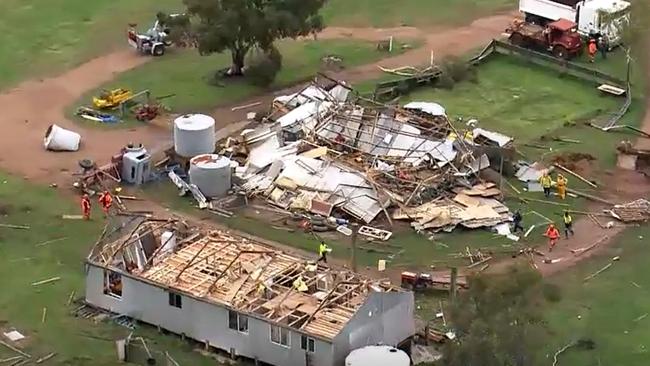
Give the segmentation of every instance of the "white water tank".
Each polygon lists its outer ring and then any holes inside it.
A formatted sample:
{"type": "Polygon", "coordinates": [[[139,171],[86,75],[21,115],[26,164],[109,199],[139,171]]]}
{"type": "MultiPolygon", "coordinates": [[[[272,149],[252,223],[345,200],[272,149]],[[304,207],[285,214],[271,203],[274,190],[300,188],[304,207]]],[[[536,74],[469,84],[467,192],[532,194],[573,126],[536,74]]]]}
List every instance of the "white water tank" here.
{"type": "Polygon", "coordinates": [[[47,150],[58,151],[77,151],[79,148],[81,136],[77,133],[60,127],[55,124],[53,124],[48,127],[44,140],[44,146],[47,150]]]}
{"type": "Polygon", "coordinates": [[[176,247],[176,237],[173,231],[164,231],[161,235],[160,239],[162,247],[161,252],[166,253],[173,252],[176,247]]]}
{"type": "Polygon", "coordinates": [[[354,350],[346,357],[345,366],[410,366],[410,357],[403,351],[391,346],[367,346],[362,348],[354,350]]]}
{"type": "Polygon", "coordinates": [[[227,157],[221,156],[214,154],[205,154],[196,156],[190,160],[190,164],[189,173],[190,183],[196,185],[205,197],[217,197],[224,196],[231,187],[231,177],[232,173],[231,162],[227,157]]]}
{"type": "Polygon", "coordinates": [[[215,120],[209,116],[201,114],[188,114],[176,118],[174,122],[174,145],[176,153],[180,156],[190,158],[202,154],[209,154],[214,152],[216,143],[215,126],[215,120]]]}
{"type": "Polygon", "coordinates": [[[150,179],[151,171],[151,156],[147,151],[142,144],[135,145],[130,143],[125,149],[122,159],[122,168],[121,177],[124,182],[137,185],[145,183],[150,179]]]}

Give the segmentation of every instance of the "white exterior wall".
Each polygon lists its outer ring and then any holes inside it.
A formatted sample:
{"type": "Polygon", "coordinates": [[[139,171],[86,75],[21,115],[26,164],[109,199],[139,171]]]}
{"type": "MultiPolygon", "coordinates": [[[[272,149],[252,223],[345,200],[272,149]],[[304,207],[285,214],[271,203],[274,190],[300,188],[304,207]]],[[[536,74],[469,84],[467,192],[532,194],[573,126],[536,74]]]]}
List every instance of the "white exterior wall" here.
{"type": "MultiPolygon", "coordinates": [[[[104,269],[89,264],[87,268],[86,285],[86,301],[90,304],[120,314],[126,315],[152,325],[180,334],[184,333],[187,337],[203,342],[208,341],[211,346],[229,352],[231,348],[235,349],[237,355],[259,360],[277,366],[306,366],[306,352],[301,349],[301,333],[290,331],[290,345],[287,347],[275,344],[270,341],[270,326],[265,320],[249,317],[249,329],[247,335],[228,328],[228,309],[182,295],[182,308],[177,308],[169,305],[169,296],[167,291],[154,285],[122,275],[122,299],[103,294],[104,269]]],[[[315,338],[315,351],[312,356],[311,366],[334,366],[332,344],[315,338]]]]}

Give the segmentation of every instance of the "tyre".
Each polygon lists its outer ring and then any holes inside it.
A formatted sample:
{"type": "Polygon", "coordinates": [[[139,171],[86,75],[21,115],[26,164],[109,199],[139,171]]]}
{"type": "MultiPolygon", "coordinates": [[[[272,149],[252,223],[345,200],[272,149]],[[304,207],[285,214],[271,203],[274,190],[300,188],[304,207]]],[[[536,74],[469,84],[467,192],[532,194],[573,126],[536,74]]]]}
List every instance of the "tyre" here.
{"type": "Polygon", "coordinates": [[[524,38],[524,36],[519,33],[512,33],[509,38],[510,43],[516,46],[523,47],[527,46],[526,45],[526,42],[524,38]]]}
{"type": "Polygon", "coordinates": [[[317,232],[325,232],[330,230],[330,228],[326,226],[320,225],[312,225],[312,231],[317,232]]]}
{"type": "Polygon", "coordinates": [[[552,52],[555,57],[560,59],[567,60],[569,59],[569,53],[567,49],[563,46],[557,45],[553,48],[552,52]]]}
{"type": "Polygon", "coordinates": [[[160,56],[164,55],[165,51],[165,46],[162,44],[157,44],[159,45],[155,45],[152,51],[153,56],[160,56]]]}

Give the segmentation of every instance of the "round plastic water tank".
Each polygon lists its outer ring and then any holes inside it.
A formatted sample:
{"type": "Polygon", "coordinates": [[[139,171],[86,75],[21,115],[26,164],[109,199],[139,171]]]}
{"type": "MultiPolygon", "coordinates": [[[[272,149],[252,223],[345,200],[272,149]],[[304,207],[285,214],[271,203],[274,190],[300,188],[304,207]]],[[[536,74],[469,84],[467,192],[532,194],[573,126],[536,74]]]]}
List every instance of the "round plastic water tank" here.
{"type": "Polygon", "coordinates": [[[354,350],[346,357],[345,366],[410,366],[410,358],[406,353],[396,348],[389,346],[368,346],[354,350]]]}
{"type": "Polygon", "coordinates": [[[230,159],[214,154],[204,154],[196,156],[190,160],[189,178],[191,184],[195,184],[205,197],[219,197],[225,195],[231,187],[231,177],[232,171],[230,159]]]}
{"type": "Polygon", "coordinates": [[[160,239],[162,247],[161,252],[173,252],[176,246],[176,237],[174,233],[170,231],[166,231],[161,234],[161,235],[160,239]]]}
{"type": "Polygon", "coordinates": [[[201,114],[188,114],[176,118],[174,122],[174,145],[176,153],[180,156],[190,158],[202,154],[209,154],[214,152],[216,143],[215,128],[215,120],[209,116],[201,114]]]}
{"type": "Polygon", "coordinates": [[[47,150],[58,151],[77,151],[79,148],[81,136],[77,133],[60,127],[55,124],[53,124],[48,127],[44,140],[44,146],[47,150]]]}

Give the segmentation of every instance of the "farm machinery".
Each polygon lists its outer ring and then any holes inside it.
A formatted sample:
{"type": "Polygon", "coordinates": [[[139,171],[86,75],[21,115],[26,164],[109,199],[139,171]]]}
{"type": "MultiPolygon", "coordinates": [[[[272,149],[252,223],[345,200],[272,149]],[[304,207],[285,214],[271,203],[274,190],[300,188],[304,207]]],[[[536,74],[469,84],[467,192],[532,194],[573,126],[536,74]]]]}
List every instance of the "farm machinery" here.
{"type": "Polygon", "coordinates": [[[577,30],[577,24],[571,21],[564,19],[549,23],[544,26],[520,21],[515,21],[506,31],[509,35],[509,41],[516,46],[537,50],[541,50],[552,53],[557,58],[568,60],[580,54],[583,47],[583,42],[577,30]]]}
{"type": "MultiPolygon", "coordinates": [[[[153,26],[144,33],[138,33],[136,28],[137,24],[133,23],[129,24],[129,29],[127,34],[129,44],[134,48],[144,54],[149,54],[155,56],[163,56],[167,47],[171,46],[172,42],[168,39],[171,29],[159,18],[154,22],[153,26]]],[[[169,19],[173,19],[183,14],[174,14],[169,15],[169,19]]]]}

